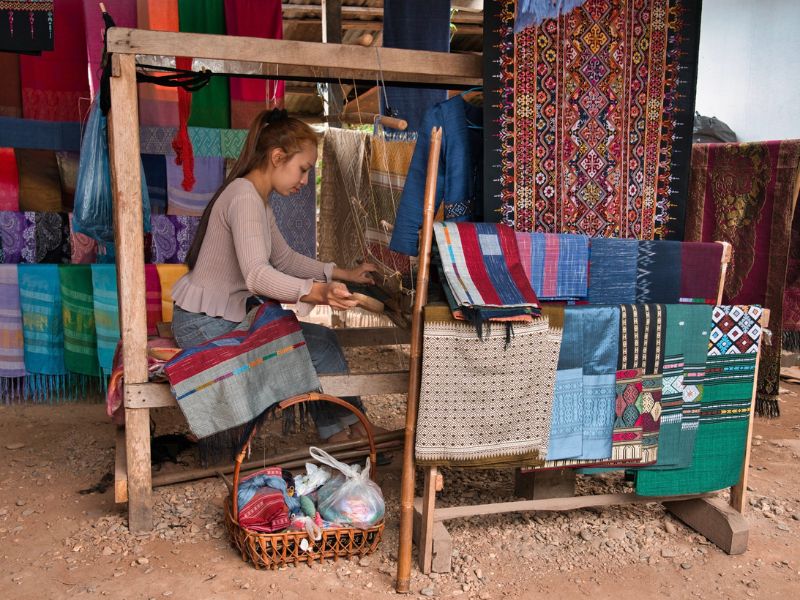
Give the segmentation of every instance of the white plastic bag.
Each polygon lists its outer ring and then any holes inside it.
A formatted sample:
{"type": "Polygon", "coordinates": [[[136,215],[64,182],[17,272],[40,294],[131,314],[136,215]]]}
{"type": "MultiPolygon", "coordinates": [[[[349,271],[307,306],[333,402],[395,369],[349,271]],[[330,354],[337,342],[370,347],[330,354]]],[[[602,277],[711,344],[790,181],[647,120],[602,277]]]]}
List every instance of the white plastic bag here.
{"type": "Polygon", "coordinates": [[[325,520],[344,525],[350,525],[364,530],[382,521],[385,511],[385,503],[380,487],[369,478],[370,462],[368,457],[364,470],[342,463],[324,451],[316,447],[310,447],[309,452],[314,459],[342,473],[331,479],[320,488],[317,495],[317,508],[320,514],[325,520]]]}
{"type": "Polygon", "coordinates": [[[302,475],[295,477],[295,492],[297,496],[305,496],[316,490],[329,480],[331,475],[328,470],[311,463],[306,463],[306,473],[302,475]]]}

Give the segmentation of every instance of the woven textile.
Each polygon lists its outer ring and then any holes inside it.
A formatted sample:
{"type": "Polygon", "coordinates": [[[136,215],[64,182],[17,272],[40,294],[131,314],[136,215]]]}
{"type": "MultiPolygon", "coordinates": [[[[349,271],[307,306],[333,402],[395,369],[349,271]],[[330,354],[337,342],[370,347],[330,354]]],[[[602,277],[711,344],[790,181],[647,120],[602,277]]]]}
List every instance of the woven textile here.
{"type": "MultiPolygon", "coordinates": [[[[209,83],[200,90],[192,93],[191,114],[188,125],[199,127],[207,127],[225,129],[230,128],[230,99],[228,82],[227,78],[216,77],[211,79],[209,83]]],[[[223,0],[178,0],[178,6],[179,28],[181,32],[216,34],[225,34],[225,18],[223,0]]]]}
{"type": "Polygon", "coordinates": [[[636,284],[636,302],[641,304],[652,303],[677,303],[680,297],[681,274],[680,269],[682,259],[681,252],[681,243],[673,241],[640,241],[638,247],[637,273],[636,284]]]}
{"type": "Polygon", "coordinates": [[[670,470],[642,470],[637,475],[636,489],[639,495],[674,495],[700,493],[722,489],[735,484],[740,480],[751,407],[756,358],[761,334],[760,319],[762,310],[759,306],[715,306],[712,313],[712,324],[709,341],[704,393],[702,398],[700,419],[690,467],[670,470]]]}
{"type": "Polygon", "coordinates": [[[366,233],[361,217],[351,203],[351,198],[362,199],[365,206],[369,197],[369,150],[371,138],[364,132],[334,128],[327,128],[323,140],[322,177],[319,222],[319,243],[318,258],[324,262],[334,262],[343,268],[351,268],[364,258],[361,239],[366,233]]]}
{"type": "Polygon", "coordinates": [[[82,375],[97,376],[99,371],[93,297],[92,270],[91,265],[61,265],[58,271],[60,280],[64,329],[64,357],[67,370],[82,375]]]}
{"type": "Polygon", "coordinates": [[[22,399],[24,388],[22,379],[25,375],[22,319],[17,265],[0,265],[0,403],[5,404],[22,399]]]}
{"type": "MultiPolygon", "coordinates": [[[[143,154],[164,155],[170,155],[175,154],[171,144],[176,135],[177,131],[177,127],[142,126],[140,129],[140,149],[143,154]]],[[[157,89],[169,89],[160,87],[157,89]]],[[[176,122],[177,120],[177,108],[176,110],[176,122]]]]}
{"type": "Polygon", "coordinates": [[[423,360],[415,452],[417,462],[448,463],[461,466],[490,464],[518,460],[535,464],[540,462],[547,449],[554,379],[561,342],[561,329],[551,329],[546,318],[527,324],[514,324],[514,342],[506,349],[503,327],[492,327],[481,342],[470,325],[452,320],[447,310],[443,316],[439,310],[435,321],[427,309],[423,339],[423,360]]]}
{"type": "MultiPolygon", "coordinates": [[[[101,13],[95,0],[83,0],[83,14],[86,32],[86,47],[89,69],[89,82],[92,99],[99,93],[100,88],[99,83],[102,69],[101,62],[102,57],[105,27],[101,13]]],[[[104,4],[108,12],[118,27],[137,28],[137,0],[106,0],[104,4]]]]}
{"type": "Polygon", "coordinates": [[[636,301],[638,246],[637,240],[595,238],[591,240],[588,293],[588,299],[591,304],[630,304],[636,301]]]}
{"type": "Polygon", "coordinates": [[[29,212],[19,212],[1,211],[0,216],[0,244],[2,248],[2,258],[4,263],[12,264],[23,263],[35,263],[36,249],[34,227],[35,213],[29,212]]]}
{"type": "Polygon", "coordinates": [[[543,234],[518,232],[516,235],[521,261],[533,289],[540,300],[565,300],[586,298],[589,260],[589,238],[585,236],[565,234],[543,234]]]}
{"type": "Polygon", "coordinates": [[[796,208],[794,213],[789,253],[783,308],[783,348],[793,352],[800,352],[800,211],[796,208]]]}
{"type": "Polygon", "coordinates": [[[79,160],[80,154],[75,152],[61,151],[56,151],[56,158],[59,171],[62,197],[62,204],[65,210],[71,210],[74,205],[74,198],[77,185],[77,180],[79,168],[79,160]]]}
{"type": "Polygon", "coordinates": [[[118,296],[116,267],[112,265],[96,265],[91,265],[94,317],[96,331],[97,357],[104,376],[109,376],[113,368],[113,360],[115,351],[120,338],[118,296]]]}
{"type": "MultiPolygon", "coordinates": [[[[2,10],[2,22],[0,22],[0,52],[31,53],[40,53],[44,51],[52,51],[54,47],[54,0],[39,0],[25,1],[3,2],[0,6],[2,10]]],[[[59,34],[66,23],[62,25],[61,18],[65,7],[61,3],[59,13],[59,34]]]]}
{"type": "Polygon", "coordinates": [[[161,299],[161,314],[164,322],[171,322],[173,311],[173,301],[171,293],[173,284],[188,271],[188,267],[184,264],[157,264],[156,267],[160,283],[161,299]]]}
{"type": "Polygon", "coordinates": [[[27,211],[51,211],[56,212],[62,210],[62,205],[60,175],[57,160],[54,152],[47,150],[34,150],[17,148],[15,152],[19,177],[19,198],[20,210],[27,211]]]}
{"type": "Polygon", "coordinates": [[[722,244],[697,242],[681,242],[681,251],[680,303],[694,303],[717,304],[723,248],[722,244]]]}
{"type": "Polygon", "coordinates": [[[800,140],[737,144],[698,144],[693,147],[690,193],[688,204],[686,238],[697,241],[727,241],[733,245],[733,256],[726,275],[723,301],[732,304],[759,304],[771,310],[770,328],[773,332],[772,343],[764,345],[760,364],[757,413],[777,417],[781,343],[782,310],[793,214],[800,186],[800,140]]]}
{"type": "Polygon", "coordinates": [[[61,150],[78,152],[80,148],[81,136],[80,122],[55,122],[39,121],[31,119],[20,119],[4,117],[0,117],[0,146],[5,147],[37,149],[42,150],[47,149],[57,151],[61,150]]]}
{"type": "Polygon", "coordinates": [[[166,163],[167,159],[164,155],[150,154],[141,154],[142,166],[144,170],[150,202],[150,207],[151,215],[166,214],[167,204],[167,184],[166,163]]]}
{"type": "Polygon", "coordinates": [[[521,264],[514,231],[510,227],[488,223],[438,222],[433,225],[436,239],[448,285],[461,311],[482,311],[486,309],[503,309],[507,317],[538,315],[539,307],[538,301],[521,264]]]}
{"type": "Polygon", "coordinates": [[[220,131],[221,145],[221,150],[223,158],[238,158],[243,148],[247,133],[247,130],[237,129],[225,129],[220,131]]]}
{"type": "Polygon", "coordinates": [[[0,210],[7,211],[15,211],[19,210],[19,177],[14,150],[13,148],[0,148],[0,210]]]}
{"type": "Polygon", "coordinates": [[[563,320],[563,334],[554,382],[552,413],[549,443],[547,450],[546,459],[551,461],[577,457],[582,453],[582,434],[583,350],[584,343],[582,311],[568,306],[564,311],[563,320]]]}
{"type": "Polygon", "coordinates": [[[168,156],[166,161],[167,183],[167,213],[171,215],[196,216],[201,216],[205,207],[224,182],[224,161],[221,157],[195,156],[194,161],[194,169],[195,183],[191,191],[185,190],[182,184],[184,177],[183,167],[176,164],[173,156],[168,156]]]}
{"type": "MultiPolygon", "coordinates": [[[[141,125],[160,127],[177,127],[178,121],[178,88],[164,87],[142,82],[139,86],[139,112],[141,125]]],[[[177,32],[179,28],[177,0],[137,0],[137,22],[140,29],[177,32]]],[[[142,152],[158,153],[151,150],[145,150],[144,140],[146,136],[142,135],[142,152]]],[[[174,137],[174,130],[169,140],[174,137]]],[[[169,151],[165,150],[163,155],[169,151]]]]}
{"type": "Polygon", "coordinates": [[[315,168],[312,167],[308,175],[308,183],[295,194],[285,197],[273,192],[269,199],[278,228],[286,241],[293,250],[312,258],[316,258],[317,248],[316,225],[316,185],[315,168]]]}
{"type": "Polygon", "coordinates": [[[196,233],[200,218],[191,216],[154,215],[151,218],[151,260],[157,263],[183,263],[196,233]]]}
{"type": "MultiPolygon", "coordinates": [[[[272,39],[283,39],[283,26],[281,4],[281,0],[224,0],[226,32],[230,35],[272,39]]],[[[253,120],[262,109],[275,107],[283,108],[285,85],[283,81],[270,81],[242,78],[230,78],[231,128],[248,129],[253,120]]]]}
{"type": "Polygon", "coordinates": [[[147,332],[150,337],[158,334],[157,327],[158,322],[162,321],[162,309],[161,286],[159,274],[155,264],[145,264],[145,289],[146,301],[147,323],[147,332]]]}
{"type": "Polygon", "coordinates": [[[70,263],[72,254],[70,243],[70,222],[68,213],[44,212],[38,212],[34,214],[35,259],[36,263],[70,263]]]}
{"type": "Polygon", "coordinates": [[[173,391],[193,433],[201,438],[247,423],[278,402],[295,395],[319,389],[320,385],[295,315],[273,302],[267,302],[249,313],[244,322],[230,333],[217,337],[202,345],[185,350],[167,363],[165,370],[173,391]]]}
{"type": "Polygon", "coordinates": [[[500,136],[486,153],[495,158],[494,148],[499,148],[503,187],[501,211],[506,222],[518,230],[651,239],[670,235],[682,239],[684,185],[689,158],[699,26],[699,2],[692,0],[592,0],[567,13],[513,33],[515,2],[502,2],[500,56],[485,75],[487,80],[498,76],[511,91],[501,100],[511,104],[502,116],[500,136]]]}
{"type": "Polygon", "coordinates": [[[19,57],[15,54],[0,52],[0,70],[5,76],[4,86],[0,86],[0,117],[20,118],[22,114],[21,88],[19,68],[19,57]]]}
{"type": "Polygon", "coordinates": [[[221,137],[219,129],[204,127],[189,127],[188,130],[189,137],[192,144],[193,152],[194,156],[202,156],[219,157],[222,155],[221,148],[221,137]]]}
{"type": "Polygon", "coordinates": [[[97,241],[82,233],[76,232],[72,229],[72,212],[69,215],[70,238],[71,258],[70,262],[73,264],[89,264],[93,263],[97,260],[98,246],[97,241]]]}

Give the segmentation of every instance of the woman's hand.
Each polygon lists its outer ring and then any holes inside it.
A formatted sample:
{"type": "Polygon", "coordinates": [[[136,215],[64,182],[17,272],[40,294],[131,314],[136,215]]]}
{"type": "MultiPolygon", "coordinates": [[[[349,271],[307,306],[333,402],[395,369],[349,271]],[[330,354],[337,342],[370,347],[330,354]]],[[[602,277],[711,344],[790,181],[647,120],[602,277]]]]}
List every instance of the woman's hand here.
{"type": "Polygon", "coordinates": [[[344,284],[339,282],[326,283],[325,299],[325,303],[338,310],[347,310],[356,306],[358,301],[352,299],[352,295],[344,284]]]}
{"type": "Polygon", "coordinates": [[[333,274],[334,279],[351,282],[351,283],[373,285],[374,281],[370,274],[378,270],[375,264],[364,262],[351,269],[345,269],[335,268],[333,274]]]}

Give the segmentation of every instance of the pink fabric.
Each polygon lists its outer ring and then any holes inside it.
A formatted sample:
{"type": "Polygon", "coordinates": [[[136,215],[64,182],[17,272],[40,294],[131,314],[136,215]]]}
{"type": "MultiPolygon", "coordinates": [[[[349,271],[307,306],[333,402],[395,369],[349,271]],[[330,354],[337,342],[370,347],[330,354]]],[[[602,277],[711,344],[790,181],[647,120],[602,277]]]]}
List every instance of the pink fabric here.
{"type": "Polygon", "coordinates": [[[19,178],[15,154],[13,148],[0,148],[0,210],[7,211],[19,211],[19,178]]]}
{"type": "Polygon", "coordinates": [[[147,322],[147,332],[150,336],[158,334],[157,326],[158,322],[162,320],[162,312],[161,289],[160,278],[155,264],[145,264],[145,284],[146,300],[147,322]]]}
{"type": "MultiPolygon", "coordinates": [[[[89,69],[89,81],[91,97],[95,97],[99,91],[99,84],[103,46],[104,24],[97,0],[83,0],[84,19],[86,31],[86,41],[89,69]]],[[[137,28],[137,0],[103,0],[107,11],[118,27],[124,27],[137,28]]]]}
{"type": "Polygon", "coordinates": [[[54,121],[82,121],[89,108],[89,90],[87,72],[86,40],[83,13],[83,0],[56,0],[54,8],[54,52],[43,52],[40,56],[20,55],[20,64],[23,112],[24,118],[54,121]]]}
{"type": "MultiPolygon", "coordinates": [[[[178,127],[178,92],[176,88],[162,87],[147,83],[139,84],[139,103],[140,125],[145,126],[178,127]]],[[[137,0],[137,26],[142,29],[177,32],[179,28],[178,8],[177,0],[137,0]]]]}
{"type": "MultiPolygon", "coordinates": [[[[225,16],[227,33],[231,35],[272,39],[283,39],[283,30],[281,0],[225,0],[225,16]]],[[[240,78],[230,78],[231,113],[231,127],[235,129],[247,129],[256,115],[262,110],[275,107],[283,108],[285,88],[283,81],[268,81],[240,78]]]]}
{"type": "Polygon", "coordinates": [[[69,213],[70,233],[71,255],[71,264],[91,264],[95,263],[97,259],[98,247],[97,241],[82,233],[75,232],[72,227],[73,214],[69,213]]]}

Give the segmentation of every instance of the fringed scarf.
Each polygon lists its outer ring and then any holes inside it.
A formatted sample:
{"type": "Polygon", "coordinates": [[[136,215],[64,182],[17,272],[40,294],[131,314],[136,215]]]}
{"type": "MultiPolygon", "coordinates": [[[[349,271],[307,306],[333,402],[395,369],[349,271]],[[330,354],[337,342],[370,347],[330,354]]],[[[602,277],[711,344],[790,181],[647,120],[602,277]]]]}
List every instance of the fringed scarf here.
{"type": "Polygon", "coordinates": [[[72,374],[82,393],[98,384],[99,367],[97,349],[97,338],[94,313],[92,275],[91,265],[61,265],[59,269],[64,327],[64,357],[66,368],[72,374]]]}
{"type": "Polygon", "coordinates": [[[188,272],[188,267],[184,264],[156,264],[161,290],[161,309],[163,321],[169,323],[172,321],[173,309],[173,301],[171,291],[174,284],[178,279],[188,272]]]}
{"type": "Polygon", "coordinates": [[[193,240],[199,224],[199,217],[190,216],[155,215],[151,217],[152,242],[151,247],[151,260],[156,263],[163,264],[173,264],[185,262],[187,254],[193,240]]]}
{"type": "Polygon", "coordinates": [[[98,362],[104,376],[103,381],[111,374],[115,349],[120,338],[119,313],[116,269],[114,265],[96,265],[91,265],[91,271],[93,295],[93,303],[96,332],[98,362]]]}
{"type": "Polygon", "coordinates": [[[24,350],[24,360],[27,373],[26,384],[28,397],[35,402],[46,402],[50,403],[66,398],[70,391],[69,386],[70,380],[65,363],[63,317],[59,273],[59,267],[55,265],[34,265],[20,264],[19,271],[20,300],[23,324],[24,350]]]}
{"type": "Polygon", "coordinates": [[[25,385],[24,378],[26,374],[24,360],[23,330],[17,265],[5,265],[0,265],[0,404],[7,404],[22,401],[24,397],[25,385]]]}
{"type": "Polygon", "coordinates": [[[13,148],[0,148],[0,210],[5,211],[19,211],[19,176],[16,161],[15,153],[13,148]]]}
{"type": "Polygon", "coordinates": [[[162,305],[161,286],[159,274],[155,264],[145,264],[145,289],[146,301],[147,323],[147,330],[148,336],[153,336],[158,335],[157,325],[162,319],[162,305]]]}

